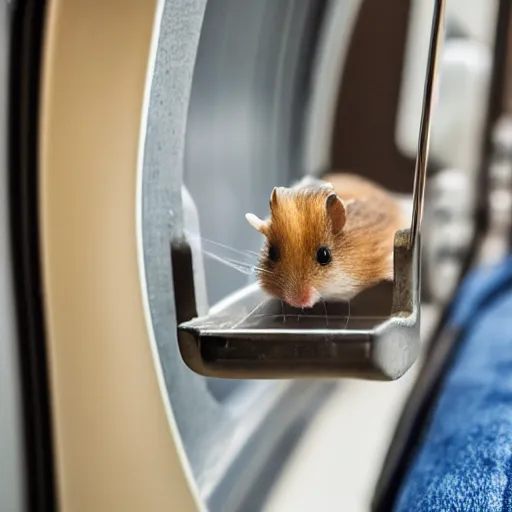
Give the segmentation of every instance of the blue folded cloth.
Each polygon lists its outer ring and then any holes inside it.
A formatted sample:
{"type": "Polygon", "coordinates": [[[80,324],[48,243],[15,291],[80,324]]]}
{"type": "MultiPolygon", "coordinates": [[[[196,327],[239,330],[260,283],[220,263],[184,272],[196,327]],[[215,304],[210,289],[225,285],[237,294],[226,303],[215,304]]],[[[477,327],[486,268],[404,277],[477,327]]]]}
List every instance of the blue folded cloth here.
{"type": "Polygon", "coordinates": [[[451,324],[459,328],[468,326],[455,362],[450,369],[432,413],[429,428],[400,491],[395,509],[399,512],[484,511],[512,511],[512,257],[496,267],[478,271],[469,277],[461,288],[451,316],[451,324]],[[498,290],[493,300],[483,308],[481,302],[498,290]]]}

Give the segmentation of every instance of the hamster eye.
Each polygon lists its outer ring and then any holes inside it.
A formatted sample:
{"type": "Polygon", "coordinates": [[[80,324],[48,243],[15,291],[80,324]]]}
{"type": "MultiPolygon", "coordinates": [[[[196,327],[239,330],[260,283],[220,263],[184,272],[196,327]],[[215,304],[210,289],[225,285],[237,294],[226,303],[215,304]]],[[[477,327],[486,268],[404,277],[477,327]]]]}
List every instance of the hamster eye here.
{"type": "Polygon", "coordinates": [[[273,245],[270,245],[268,249],[268,258],[270,261],[274,263],[278,261],[279,257],[279,252],[277,248],[273,245]]]}
{"type": "Polygon", "coordinates": [[[316,256],[317,262],[321,265],[327,265],[331,260],[331,253],[328,247],[320,247],[317,252],[316,256]]]}

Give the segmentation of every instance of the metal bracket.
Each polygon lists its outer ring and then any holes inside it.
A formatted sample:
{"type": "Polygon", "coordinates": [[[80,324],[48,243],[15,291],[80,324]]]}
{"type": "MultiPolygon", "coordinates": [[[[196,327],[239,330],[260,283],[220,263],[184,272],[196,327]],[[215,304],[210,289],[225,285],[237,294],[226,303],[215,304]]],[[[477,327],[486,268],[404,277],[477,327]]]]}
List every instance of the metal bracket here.
{"type": "Polygon", "coordinates": [[[208,315],[197,318],[193,275],[192,252],[184,234],[171,245],[176,307],[179,322],[178,337],[180,351],[184,361],[194,372],[211,377],[250,379],[266,379],[316,377],[352,377],[376,380],[393,380],[402,376],[411,366],[419,355],[420,296],[420,227],[423,208],[432,103],[445,1],[437,0],[435,4],[414,184],[413,210],[411,228],[397,232],[394,241],[394,283],[383,283],[360,294],[350,303],[319,304],[305,314],[273,299],[267,300],[257,286],[246,287],[211,309],[208,315]]]}

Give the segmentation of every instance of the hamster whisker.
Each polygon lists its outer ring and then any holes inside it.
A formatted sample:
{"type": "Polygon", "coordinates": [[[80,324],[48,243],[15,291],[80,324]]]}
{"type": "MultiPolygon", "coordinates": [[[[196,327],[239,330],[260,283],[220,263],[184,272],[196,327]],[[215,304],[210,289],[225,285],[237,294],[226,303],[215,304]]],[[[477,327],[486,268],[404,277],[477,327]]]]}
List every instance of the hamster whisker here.
{"type": "Polygon", "coordinates": [[[232,264],[239,265],[237,266],[243,267],[252,272],[258,272],[270,274],[273,274],[273,272],[269,270],[247,263],[230,258],[225,258],[226,261],[232,264]]]}
{"type": "Polygon", "coordinates": [[[272,271],[261,268],[249,263],[248,263],[231,258],[227,257],[222,257],[218,255],[207,250],[203,249],[203,254],[208,257],[238,271],[247,275],[253,274],[255,272],[259,272],[264,273],[273,274],[272,271]]]}
{"type": "MultiPolygon", "coordinates": [[[[258,314],[252,315],[256,318],[260,317],[277,318],[283,318],[283,313],[261,313],[263,314],[258,314]]],[[[300,313],[300,317],[304,319],[317,319],[321,317],[318,315],[312,314],[308,314],[300,313]]],[[[347,315],[329,315],[330,318],[336,320],[347,319],[347,315]]],[[[284,318],[285,317],[288,318],[292,317],[296,318],[298,314],[292,313],[284,314],[284,318]]]]}
{"type": "Polygon", "coordinates": [[[249,275],[253,273],[253,266],[246,266],[221,257],[215,254],[205,250],[202,251],[208,257],[240,272],[244,274],[249,275]]]}
{"type": "Polygon", "coordinates": [[[256,272],[260,272],[264,273],[273,274],[273,272],[269,270],[261,268],[262,267],[253,266],[253,268],[256,272]]]}
{"type": "Polygon", "coordinates": [[[189,238],[197,240],[200,240],[206,244],[206,245],[211,244],[216,247],[221,248],[241,256],[248,258],[256,258],[260,256],[257,252],[249,250],[242,250],[234,248],[218,242],[196,235],[192,234],[187,231],[186,233],[189,238]]]}
{"type": "Polygon", "coordinates": [[[224,257],[225,260],[233,264],[240,265],[238,266],[244,267],[250,269],[254,269],[254,265],[249,263],[245,262],[232,258],[228,257],[224,257]]]}
{"type": "Polygon", "coordinates": [[[259,316],[254,314],[266,301],[266,299],[264,299],[246,315],[240,320],[233,325],[232,328],[233,329],[237,328],[240,325],[251,316],[259,316]]]}
{"type": "Polygon", "coordinates": [[[348,307],[348,313],[346,318],[347,318],[344,329],[348,329],[347,328],[350,318],[351,311],[350,310],[350,300],[347,301],[348,307]]]}
{"type": "Polygon", "coordinates": [[[325,301],[322,297],[320,300],[322,301],[324,308],[325,313],[326,327],[330,326],[329,325],[328,318],[327,306],[325,301]]]}

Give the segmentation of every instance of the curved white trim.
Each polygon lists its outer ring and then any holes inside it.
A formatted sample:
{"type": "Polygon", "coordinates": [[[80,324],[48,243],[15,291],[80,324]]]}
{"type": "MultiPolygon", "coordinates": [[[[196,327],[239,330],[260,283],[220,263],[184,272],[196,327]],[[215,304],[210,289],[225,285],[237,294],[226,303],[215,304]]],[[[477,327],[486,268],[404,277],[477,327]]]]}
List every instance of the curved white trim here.
{"type": "Polygon", "coordinates": [[[165,0],[157,0],[157,5],[150,51],[141,119],[137,173],[137,181],[135,202],[136,206],[136,216],[135,220],[136,230],[137,250],[139,265],[139,276],[141,287],[141,294],[149,341],[153,358],[155,371],[166,415],[167,415],[170,433],[174,440],[184,473],[193,496],[198,511],[206,510],[199,493],[188,458],[185,451],[169,399],[152,324],[151,313],[147,293],[146,273],[144,259],[142,227],[142,191],[143,169],[148,120],[149,106],[157,52],[165,0]]]}

